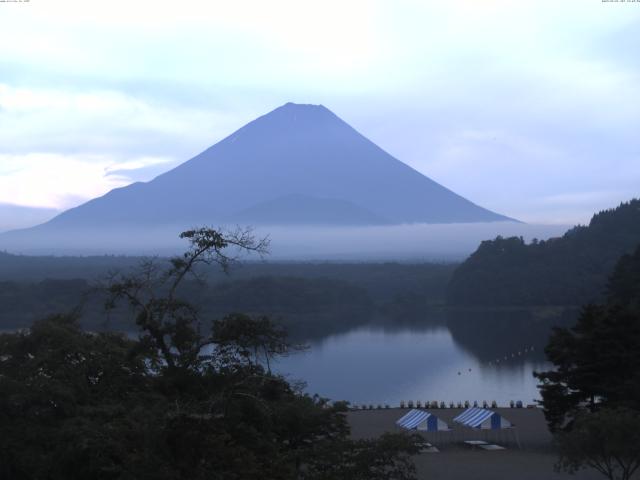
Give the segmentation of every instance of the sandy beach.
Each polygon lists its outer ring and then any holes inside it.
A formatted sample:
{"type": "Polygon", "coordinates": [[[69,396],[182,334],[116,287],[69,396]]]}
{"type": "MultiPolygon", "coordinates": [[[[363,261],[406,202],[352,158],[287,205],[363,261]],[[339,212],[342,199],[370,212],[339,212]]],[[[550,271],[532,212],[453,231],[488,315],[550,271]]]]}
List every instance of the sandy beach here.
{"type": "MultiPolygon", "coordinates": [[[[451,420],[463,411],[462,409],[439,409],[429,410],[452,427],[452,432],[428,433],[421,434],[439,449],[440,453],[424,453],[415,457],[415,462],[418,472],[418,478],[433,480],[481,480],[514,479],[522,480],[567,479],[593,480],[604,478],[598,472],[591,470],[584,470],[573,475],[554,472],[554,465],[557,459],[552,446],[552,437],[547,428],[541,409],[520,409],[499,408],[494,409],[516,426],[511,432],[484,432],[456,426],[451,420]],[[504,451],[488,451],[473,449],[464,444],[464,440],[483,440],[506,447],[504,451]]],[[[401,431],[395,424],[396,420],[406,413],[410,409],[390,408],[392,409],[351,411],[348,416],[353,438],[374,438],[386,432],[396,432],[401,431]]],[[[640,478],[638,474],[633,478],[640,478]]]]}

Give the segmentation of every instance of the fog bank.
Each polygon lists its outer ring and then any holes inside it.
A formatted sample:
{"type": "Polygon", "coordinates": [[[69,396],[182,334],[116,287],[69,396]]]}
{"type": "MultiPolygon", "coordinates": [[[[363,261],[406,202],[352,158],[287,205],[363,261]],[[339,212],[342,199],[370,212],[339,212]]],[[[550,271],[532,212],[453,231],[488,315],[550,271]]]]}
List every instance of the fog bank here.
{"type": "MultiPolygon", "coordinates": [[[[348,260],[367,261],[455,261],[463,259],[475,250],[481,241],[501,236],[522,236],[528,241],[534,238],[543,239],[561,235],[570,227],[558,225],[536,225],[511,222],[467,224],[417,224],[393,226],[344,227],[317,226],[307,227],[262,226],[254,230],[256,237],[269,236],[271,242],[269,260],[321,260],[344,261],[348,260]]],[[[191,226],[168,226],[150,228],[132,227],[125,230],[99,229],[57,232],[48,232],[44,235],[16,231],[0,235],[0,248],[11,253],[34,255],[98,255],[102,254],[169,255],[183,251],[187,244],[178,238],[179,233],[191,226]]]]}

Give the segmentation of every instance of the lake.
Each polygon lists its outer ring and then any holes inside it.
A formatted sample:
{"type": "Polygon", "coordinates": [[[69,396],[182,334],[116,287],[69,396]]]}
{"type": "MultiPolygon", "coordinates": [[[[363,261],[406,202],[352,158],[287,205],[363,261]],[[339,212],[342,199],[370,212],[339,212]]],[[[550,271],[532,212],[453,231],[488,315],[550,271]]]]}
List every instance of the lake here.
{"type": "Polygon", "coordinates": [[[454,402],[494,400],[503,406],[513,400],[529,404],[540,398],[533,372],[550,369],[543,352],[552,325],[562,323],[558,319],[536,320],[519,312],[504,312],[500,314],[471,314],[467,313],[450,316],[445,324],[401,325],[367,325],[309,341],[309,350],[279,360],[276,368],[291,380],[302,379],[307,383],[307,393],[316,393],[334,400],[347,400],[355,404],[398,405],[401,400],[454,402]]]}

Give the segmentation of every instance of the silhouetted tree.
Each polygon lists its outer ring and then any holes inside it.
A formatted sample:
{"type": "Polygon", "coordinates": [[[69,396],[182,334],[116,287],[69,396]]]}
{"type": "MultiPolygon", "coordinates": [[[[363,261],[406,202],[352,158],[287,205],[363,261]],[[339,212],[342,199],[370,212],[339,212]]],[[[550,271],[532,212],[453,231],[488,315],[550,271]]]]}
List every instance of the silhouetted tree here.
{"type": "Polygon", "coordinates": [[[545,415],[553,431],[570,428],[572,420],[585,410],[595,411],[603,407],[626,406],[640,411],[640,312],[635,294],[639,288],[640,246],[633,255],[626,255],[621,258],[610,279],[608,296],[609,300],[606,305],[590,305],[584,308],[575,326],[569,329],[556,328],[545,351],[549,359],[556,366],[554,370],[535,374],[542,382],[540,388],[545,415]]]}
{"type": "Polygon", "coordinates": [[[206,348],[213,343],[211,336],[205,336],[202,332],[203,325],[196,308],[178,296],[178,289],[188,276],[193,276],[202,282],[198,267],[216,264],[226,271],[239,255],[253,252],[263,255],[267,253],[268,239],[256,239],[249,230],[239,230],[226,234],[206,227],[182,232],[180,238],[189,240],[189,248],[183,255],[170,258],[170,268],[162,268],[155,259],[143,261],[137,270],[131,274],[112,274],[105,289],[109,292],[106,309],[113,309],[119,300],[125,300],[136,315],[136,323],[143,333],[142,342],[157,349],[166,367],[170,369],[189,369],[195,367],[206,348]],[[230,248],[236,252],[227,253],[230,248]]]}
{"type": "Polygon", "coordinates": [[[148,260],[136,272],[112,276],[108,284],[109,308],[124,300],[134,311],[141,333],[137,340],[115,333],[88,333],[81,330],[76,315],[59,315],[35,323],[31,329],[0,335],[0,480],[117,479],[167,480],[172,479],[280,479],[415,478],[409,456],[416,451],[414,437],[390,435],[379,440],[353,441],[348,438],[349,429],[345,416],[346,404],[309,396],[270,370],[267,359],[287,353],[290,349],[283,331],[265,318],[235,314],[213,323],[210,328],[191,305],[180,298],[179,287],[187,276],[198,273],[196,266],[217,263],[226,268],[231,259],[224,251],[230,246],[263,253],[266,245],[247,234],[229,238],[208,228],[183,233],[191,248],[181,257],[175,257],[167,268],[148,260]]]}
{"type": "Polygon", "coordinates": [[[584,414],[577,418],[570,432],[564,432],[556,436],[560,459],[556,466],[557,470],[563,470],[574,473],[584,468],[593,468],[611,480],[629,480],[640,465],[640,413],[627,409],[604,409],[596,413],[584,414]]]}

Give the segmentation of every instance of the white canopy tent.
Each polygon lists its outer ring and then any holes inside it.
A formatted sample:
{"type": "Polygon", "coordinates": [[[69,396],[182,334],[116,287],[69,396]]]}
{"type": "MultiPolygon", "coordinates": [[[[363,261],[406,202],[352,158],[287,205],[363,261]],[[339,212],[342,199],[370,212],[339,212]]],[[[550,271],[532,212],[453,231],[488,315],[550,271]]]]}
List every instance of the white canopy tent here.
{"type": "Polygon", "coordinates": [[[467,427],[485,430],[498,430],[512,427],[512,424],[498,413],[484,408],[473,407],[466,410],[452,420],[467,427]]]}
{"type": "Polygon", "coordinates": [[[430,432],[446,431],[450,430],[447,424],[434,415],[424,410],[413,409],[396,421],[396,425],[407,430],[416,430],[430,432]]]}

